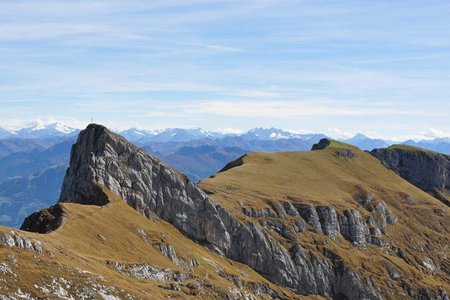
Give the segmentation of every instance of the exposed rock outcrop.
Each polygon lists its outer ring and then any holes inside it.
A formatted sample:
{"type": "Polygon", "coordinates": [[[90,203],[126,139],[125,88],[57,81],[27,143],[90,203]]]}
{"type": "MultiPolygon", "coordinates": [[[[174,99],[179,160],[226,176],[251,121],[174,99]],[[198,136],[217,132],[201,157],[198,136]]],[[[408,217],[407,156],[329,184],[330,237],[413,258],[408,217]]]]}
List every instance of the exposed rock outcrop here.
{"type": "MultiPolygon", "coordinates": [[[[323,150],[327,148],[327,147],[331,145],[331,140],[327,138],[322,138],[318,143],[313,145],[311,149],[311,151],[323,150]]],[[[336,151],[336,155],[340,157],[343,157],[352,159],[356,157],[356,155],[354,151],[350,149],[344,148],[345,149],[340,149],[336,151]]]]}
{"type": "Polygon", "coordinates": [[[272,209],[268,208],[257,209],[249,207],[244,207],[243,209],[243,213],[247,216],[255,218],[270,217],[278,217],[277,215],[272,209]]]}
{"type": "Polygon", "coordinates": [[[374,149],[371,154],[382,161],[386,166],[394,171],[406,180],[423,190],[438,198],[447,205],[450,206],[449,198],[441,195],[440,193],[448,193],[450,190],[450,156],[426,150],[404,147],[389,147],[391,148],[374,149]]]}
{"type": "Polygon", "coordinates": [[[306,204],[301,204],[297,206],[298,211],[301,216],[306,222],[308,224],[309,224],[316,233],[321,233],[322,229],[319,217],[316,210],[313,206],[306,204]]]}
{"type": "Polygon", "coordinates": [[[244,154],[244,155],[230,162],[223,167],[219,172],[224,172],[228,170],[242,165],[243,164],[243,160],[246,156],[248,154],[244,154]]]}
{"type": "Polygon", "coordinates": [[[333,238],[334,238],[340,234],[340,227],[338,217],[338,215],[336,211],[333,207],[329,206],[320,206],[316,208],[316,209],[321,225],[321,226],[323,233],[333,238]]]}
{"type": "Polygon", "coordinates": [[[345,210],[343,215],[339,217],[339,221],[341,230],[341,234],[355,245],[361,248],[365,248],[369,238],[369,229],[366,223],[358,210],[345,210]]]}
{"type": "Polygon", "coordinates": [[[337,154],[338,156],[343,157],[349,158],[351,159],[356,157],[356,154],[350,149],[342,149],[337,152],[337,154]]]}
{"type": "Polygon", "coordinates": [[[322,150],[328,147],[331,143],[331,141],[327,138],[322,138],[318,143],[313,145],[311,150],[313,151],[322,150]]]}
{"type": "Polygon", "coordinates": [[[29,239],[20,235],[13,231],[12,230],[10,234],[4,233],[5,234],[0,234],[0,247],[7,247],[14,248],[14,247],[33,252],[38,253],[43,253],[43,249],[40,241],[34,240],[29,239]]]}
{"type": "Polygon", "coordinates": [[[298,216],[298,213],[294,206],[293,206],[291,202],[287,201],[283,201],[281,204],[286,213],[287,214],[294,217],[298,216]]]}
{"type": "Polygon", "coordinates": [[[387,234],[387,226],[397,224],[397,217],[393,214],[384,201],[373,201],[374,197],[370,194],[368,198],[364,196],[365,201],[360,201],[360,195],[354,198],[367,210],[372,213],[367,217],[363,217],[360,211],[348,209],[338,213],[334,207],[321,205],[316,207],[308,204],[295,204],[296,209],[293,204],[287,201],[281,201],[277,208],[277,213],[268,208],[258,209],[245,208],[243,212],[246,216],[258,219],[260,224],[264,227],[274,231],[291,242],[295,242],[297,238],[296,234],[304,232],[307,229],[318,234],[323,234],[334,240],[338,237],[341,236],[349,241],[355,246],[361,249],[365,249],[368,243],[381,247],[385,247],[389,245],[385,240],[383,236],[387,234]]]}
{"type": "Polygon", "coordinates": [[[144,264],[133,264],[129,265],[113,261],[108,261],[107,265],[126,276],[134,278],[138,278],[162,282],[167,282],[171,281],[180,282],[186,281],[189,277],[189,275],[178,271],[174,271],[170,269],[162,269],[155,266],[144,264]]]}
{"type": "Polygon", "coordinates": [[[381,201],[375,205],[371,208],[373,219],[374,217],[375,223],[376,224],[370,224],[373,226],[377,225],[377,227],[384,231],[386,228],[388,224],[393,225],[397,223],[397,218],[389,209],[384,201],[381,201]]]}
{"type": "Polygon", "coordinates": [[[25,219],[20,229],[32,232],[43,233],[48,233],[55,230],[62,225],[64,218],[64,214],[63,209],[59,203],[49,208],[41,210],[32,214],[25,219]]]}

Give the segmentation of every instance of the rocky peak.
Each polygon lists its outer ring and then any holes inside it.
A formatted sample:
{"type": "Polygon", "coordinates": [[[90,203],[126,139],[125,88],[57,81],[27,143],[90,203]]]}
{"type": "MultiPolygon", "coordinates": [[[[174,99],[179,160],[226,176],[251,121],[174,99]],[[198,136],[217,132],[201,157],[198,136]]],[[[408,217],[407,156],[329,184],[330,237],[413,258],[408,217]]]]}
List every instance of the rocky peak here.
{"type": "Polygon", "coordinates": [[[63,209],[59,203],[49,208],[41,210],[32,214],[25,219],[20,229],[27,231],[41,233],[48,233],[56,229],[61,226],[64,221],[64,213],[63,209]]]}
{"type": "MultiPolygon", "coordinates": [[[[327,138],[322,138],[318,143],[313,145],[311,151],[314,151],[323,150],[327,148],[331,145],[332,141],[331,140],[327,138]]],[[[344,157],[352,159],[356,157],[356,155],[354,151],[350,149],[346,148],[344,148],[337,151],[336,150],[336,155],[340,157],[344,157]]]]}
{"type": "Polygon", "coordinates": [[[60,202],[71,202],[96,205],[102,205],[107,203],[107,198],[100,187],[105,187],[122,198],[131,206],[139,212],[147,216],[157,216],[173,224],[185,234],[195,240],[204,242],[220,249],[224,249],[229,241],[229,237],[226,232],[214,204],[207,198],[204,192],[199,189],[183,175],[165,165],[158,159],[130,143],[122,137],[112,132],[103,126],[95,124],[91,124],[81,132],[76,143],[72,148],[70,165],[68,169],[63,183],[60,202]]]}
{"type": "Polygon", "coordinates": [[[331,141],[327,138],[323,138],[317,143],[313,145],[311,151],[323,150],[324,149],[328,147],[331,143],[331,141]]]}

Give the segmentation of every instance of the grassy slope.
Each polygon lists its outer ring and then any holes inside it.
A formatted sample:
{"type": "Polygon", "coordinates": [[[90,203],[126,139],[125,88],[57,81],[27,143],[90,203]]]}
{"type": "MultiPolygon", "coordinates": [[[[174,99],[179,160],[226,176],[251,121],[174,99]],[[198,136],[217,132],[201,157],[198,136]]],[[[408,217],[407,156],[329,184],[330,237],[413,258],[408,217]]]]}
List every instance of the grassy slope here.
{"type": "MultiPolygon", "coordinates": [[[[152,299],[172,297],[177,298],[190,298],[186,293],[168,290],[158,287],[166,284],[148,280],[127,278],[106,265],[107,260],[117,261],[123,263],[134,263],[154,265],[164,268],[183,271],[171,261],[145,242],[139,234],[137,229],[143,229],[148,235],[148,240],[151,244],[161,242],[173,245],[179,258],[189,259],[196,258],[200,265],[194,268],[194,278],[200,278],[213,286],[209,288],[203,288],[205,292],[217,290],[226,291],[230,288],[236,288],[233,284],[216,274],[212,261],[222,267],[226,273],[239,276],[242,280],[265,283],[275,290],[281,291],[289,297],[296,298],[291,292],[278,288],[246,266],[216,255],[185,237],[176,229],[168,223],[157,220],[150,220],[140,215],[121,200],[109,195],[113,202],[103,207],[73,204],[63,204],[67,219],[64,225],[52,233],[43,235],[26,232],[18,232],[22,236],[42,241],[44,247],[52,253],[39,255],[25,250],[0,248],[0,261],[7,261],[9,256],[13,253],[17,258],[19,267],[14,270],[18,276],[7,279],[9,285],[40,294],[33,284],[52,281],[51,276],[56,277],[61,276],[74,282],[83,282],[79,274],[73,275],[73,270],[80,269],[104,277],[109,286],[115,286],[119,290],[123,290],[122,296],[128,293],[136,296],[141,299],[148,299],[151,294],[152,299]],[[248,275],[242,275],[241,270],[248,275]],[[99,235],[105,238],[104,242],[99,235]]],[[[11,231],[7,228],[0,227],[0,233],[11,231]]],[[[202,298],[208,299],[215,298],[210,295],[204,294],[202,298]]]]}
{"type": "Polygon", "coordinates": [[[204,189],[215,194],[214,199],[226,206],[233,208],[240,208],[240,201],[243,205],[266,206],[266,199],[289,199],[295,202],[306,202],[318,205],[332,205],[338,208],[359,208],[359,204],[353,199],[355,194],[362,189],[393,205],[405,204],[405,193],[417,200],[414,206],[422,208],[441,207],[440,202],[412,185],[384,167],[378,160],[367,153],[341,143],[333,143],[331,147],[321,151],[301,152],[266,153],[250,153],[243,157],[243,165],[231,169],[225,172],[216,174],[214,177],[203,180],[199,185],[204,189]],[[342,147],[351,148],[356,154],[356,159],[351,159],[337,156],[335,152],[342,147]]]}
{"type": "Polygon", "coordinates": [[[243,164],[201,182],[200,186],[211,194],[212,199],[231,210],[242,219],[247,219],[241,212],[242,207],[270,207],[267,200],[290,200],[294,202],[318,205],[332,205],[339,211],[346,209],[358,209],[364,214],[370,214],[353,197],[360,191],[375,195],[375,201],[384,200],[399,219],[398,225],[389,226],[387,239],[391,244],[401,247],[415,263],[415,267],[407,265],[404,261],[384,250],[375,246],[370,246],[367,252],[351,248],[347,241],[334,242],[314,233],[306,232],[299,237],[301,243],[314,251],[320,250],[317,244],[327,244],[324,247],[335,252],[355,268],[372,272],[382,286],[392,279],[385,275],[387,265],[394,265],[408,282],[425,286],[444,286],[450,290],[450,279],[443,275],[432,276],[428,270],[420,266],[427,257],[437,259],[448,253],[448,246],[450,242],[450,209],[434,198],[409,183],[385,167],[374,157],[349,145],[334,142],[325,150],[309,152],[261,153],[251,153],[243,158],[243,164]],[[351,149],[357,154],[355,159],[337,156],[336,152],[343,148],[351,149]],[[407,202],[408,195],[415,203],[407,202]]]}

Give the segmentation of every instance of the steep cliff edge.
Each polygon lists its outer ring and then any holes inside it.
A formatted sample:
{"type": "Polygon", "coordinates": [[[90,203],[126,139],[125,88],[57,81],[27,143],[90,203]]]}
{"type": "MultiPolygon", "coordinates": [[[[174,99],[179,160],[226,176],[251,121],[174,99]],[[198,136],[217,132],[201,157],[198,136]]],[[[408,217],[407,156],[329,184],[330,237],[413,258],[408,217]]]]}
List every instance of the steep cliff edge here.
{"type": "Polygon", "coordinates": [[[419,148],[402,145],[394,145],[388,148],[375,149],[371,151],[372,155],[379,159],[388,167],[405,179],[421,189],[431,194],[450,207],[450,156],[435,152],[419,148]]]}
{"type": "MultiPolygon", "coordinates": [[[[149,219],[161,219],[173,225],[187,237],[215,252],[246,265],[274,283],[303,295],[320,295],[337,299],[445,299],[449,286],[448,246],[449,242],[449,210],[436,200],[389,171],[374,157],[348,145],[329,141],[315,151],[306,153],[250,153],[215,176],[200,183],[201,189],[156,158],[100,125],[90,124],[80,135],[72,150],[71,161],[62,189],[60,202],[87,204],[111,207],[110,197],[105,196],[105,189],[149,219]],[[427,222],[420,222],[424,215],[429,215],[427,222]],[[407,202],[408,198],[415,199],[414,203],[407,202]]],[[[125,266],[114,264],[116,269],[124,271],[125,266]]],[[[163,252],[170,254],[167,246],[163,252]]]]}
{"type": "Polygon", "coordinates": [[[60,198],[60,202],[69,202],[85,204],[107,204],[98,186],[104,186],[122,198],[131,206],[139,212],[147,216],[157,216],[179,228],[186,235],[200,242],[206,243],[223,251],[230,247],[230,238],[215,206],[204,193],[183,175],[165,165],[159,160],[142,149],[133,145],[120,136],[99,125],[92,124],[80,133],[79,137],[71,152],[71,160],[63,184],[60,198]]]}

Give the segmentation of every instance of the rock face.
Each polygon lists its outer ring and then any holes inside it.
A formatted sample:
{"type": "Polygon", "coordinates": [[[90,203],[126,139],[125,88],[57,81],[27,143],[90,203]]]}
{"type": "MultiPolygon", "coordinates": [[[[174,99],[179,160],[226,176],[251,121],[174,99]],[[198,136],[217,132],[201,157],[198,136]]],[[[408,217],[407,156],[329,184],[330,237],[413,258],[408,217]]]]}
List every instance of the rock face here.
{"type": "MultiPolygon", "coordinates": [[[[386,166],[394,171],[406,180],[423,190],[437,196],[436,192],[445,192],[450,191],[450,156],[434,152],[413,148],[409,149],[403,148],[384,148],[371,151],[371,154],[382,161],[386,166]]],[[[446,205],[450,206],[450,202],[446,198],[439,197],[446,205]]]]}
{"type": "MultiPolygon", "coordinates": [[[[269,209],[242,208],[242,215],[239,219],[221,206],[216,204],[201,190],[181,174],[162,163],[156,158],[100,125],[91,124],[81,132],[76,144],[72,148],[70,165],[64,180],[60,201],[96,205],[104,205],[108,203],[108,198],[103,191],[103,186],[124,199],[129,205],[142,214],[149,217],[158,217],[172,224],[188,237],[229,258],[246,264],[273,282],[303,295],[320,295],[337,299],[382,299],[382,291],[374,286],[372,282],[347,266],[345,262],[336,255],[323,250],[322,256],[301,246],[296,235],[307,230],[326,235],[332,239],[344,238],[352,242],[355,247],[364,248],[367,242],[382,246],[381,236],[385,227],[396,222],[396,218],[389,210],[384,202],[371,203],[367,208],[371,214],[366,220],[357,209],[338,212],[331,206],[314,206],[307,204],[292,203],[288,201],[268,201],[269,209]],[[276,237],[277,233],[288,240],[289,246],[283,245],[276,237]]],[[[127,272],[137,270],[139,274],[148,274],[155,277],[161,271],[133,265],[121,268],[127,272]]],[[[159,250],[172,259],[177,260],[176,253],[166,245],[159,250]]]]}
{"type": "Polygon", "coordinates": [[[316,209],[321,225],[321,226],[323,233],[334,238],[335,237],[340,234],[340,228],[338,219],[338,215],[336,211],[333,207],[329,206],[320,206],[316,208],[316,209]]]}
{"type": "Polygon", "coordinates": [[[322,231],[322,227],[317,212],[313,206],[306,204],[301,204],[298,206],[298,210],[303,219],[307,222],[306,223],[310,225],[316,233],[321,233],[322,231]]]}
{"type": "Polygon", "coordinates": [[[107,201],[99,186],[104,186],[127,201],[127,203],[139,212],[147,216],[156,215],[166,221],[170,222],[188,236],[198,241],[204,242],[224,251],[230,247],[230,238],[214,204],[208,199],[206,195],[184,176],[166,166],[156,158],[100,125],[90,125],[81,132],[76,144],[72,148],[70,165],[63,183],[60,202],[73,202],[85,204],[105,204],[107,201]]]}
{"type": "Polygon", "coordinates": [[[40,242],[41,241],[31,240],[29,239],[21,236],[14,231],[10,231],[12,232],[9,234],[0,234],[0,246],[5,246],[10,248],[14,248],[14,247],[41,254],[44,251],[40,242]]]}
{"type": "Polygon", "coordinates": [[[346,210],[340,218],[339,223],[340,221],[341,234],[355,245],[361,248],[365,247],[367,243],[369,235],[369,229],[363,219],[359,211],[355,210],[346,210]]]}

